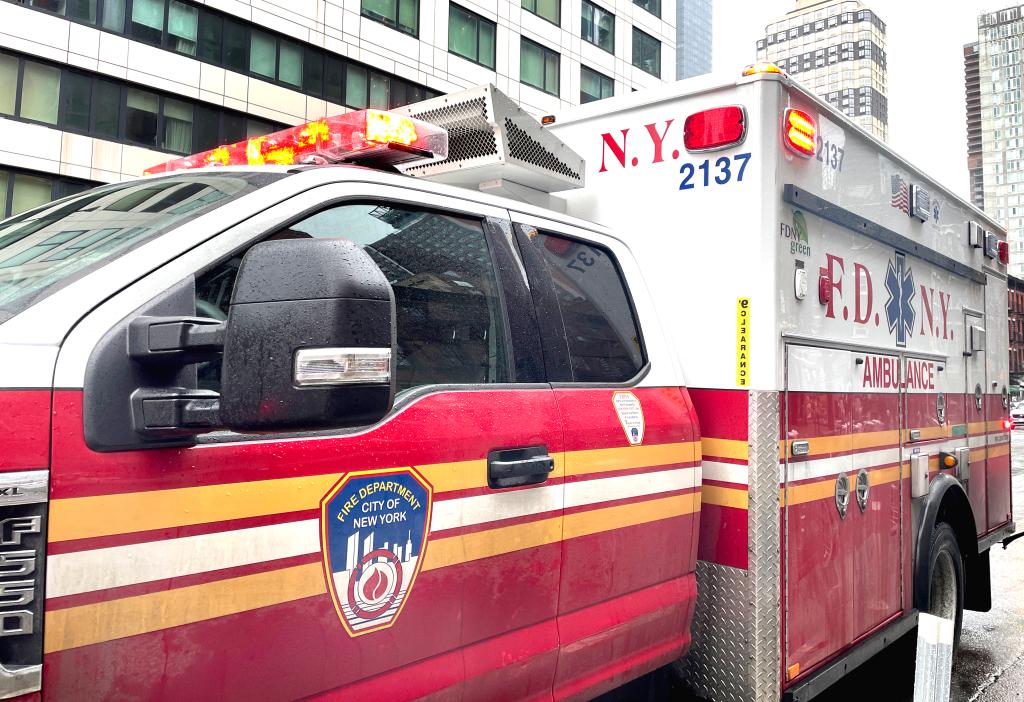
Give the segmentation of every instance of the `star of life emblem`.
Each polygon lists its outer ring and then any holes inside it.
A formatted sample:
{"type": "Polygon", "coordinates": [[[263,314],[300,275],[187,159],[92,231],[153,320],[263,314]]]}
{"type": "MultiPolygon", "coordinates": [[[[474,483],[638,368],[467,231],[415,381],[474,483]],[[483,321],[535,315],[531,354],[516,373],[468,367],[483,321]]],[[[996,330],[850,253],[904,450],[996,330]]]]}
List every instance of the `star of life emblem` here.
{"type": "Polygon", "coordinates": [[[885,310],[889,332],[896,332],[896,345],[902,347],[906,346],[908,337],[913,334],[914,323],[916,314],[913,305],[915,294],[913,274],[910,268],[906,263],[905,255],[897,252],[894,259],[889,262],[885,280],[885,288],[889,295],[885,310]]]}

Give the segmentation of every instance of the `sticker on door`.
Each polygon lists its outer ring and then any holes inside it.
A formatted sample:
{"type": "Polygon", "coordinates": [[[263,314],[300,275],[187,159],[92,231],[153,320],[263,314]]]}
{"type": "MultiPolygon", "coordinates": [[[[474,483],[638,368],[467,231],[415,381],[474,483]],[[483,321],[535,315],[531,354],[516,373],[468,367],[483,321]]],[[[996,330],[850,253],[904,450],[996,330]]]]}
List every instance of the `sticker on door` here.
{"type": "Polygon", "coordinates": [[[356,636],[384,629],[392,625],[403,609],[423,561],[430,521],[432,494],[432,486],[412,468],[349,473],[344,476],[321,501],[321,531],[327,580],[336,611],[349,635],[356,636]]]}
{"type": "Polygon", "coordinates": [[[631,392],[622,391],[613,393],[612,402],[627,439],[631,445],[639,445],[643,441],[645,425],[642,406],[639,399],[631,392]]]}

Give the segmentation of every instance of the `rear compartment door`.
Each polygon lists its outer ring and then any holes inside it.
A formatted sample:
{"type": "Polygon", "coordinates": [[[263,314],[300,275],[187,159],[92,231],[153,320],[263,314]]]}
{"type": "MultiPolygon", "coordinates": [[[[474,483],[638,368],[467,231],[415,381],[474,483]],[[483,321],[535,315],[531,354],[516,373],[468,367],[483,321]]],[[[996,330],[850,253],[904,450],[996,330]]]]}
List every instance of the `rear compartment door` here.
{"type": "Polygon", "coordinates": [[[964,349],[965,374],[964,407],[970,451],[970,466],[971,476],[967,487],[969,498],[976,522],[977,534],[988,532],[990,520],[988,516],[987,415],[986,354],[982,340],[985,333],[984,316],[968,313],[964,314],[964,328],[965,332],[964,349]]]}
{"type": "MultiPolygon", "coordinates": [[[[331,693],[346,698],[458,700],[549,697],[558,654],[557,608],[561,558],[563,438],[553,392],[545,382],[536,334],[521,264],[507,235],[506,212],[434,195],[427,209],[415,191],[355,183],[317,188],[262,216],[259,224],[231,230],[169,264],[97,309],[67,340],[57,364],[63,387],[55,393],[44,690],[56,699],[281,700],[331,693]],[[82,419],[107,346],[123,355],[124,320],[136,317],[138,305],[196,275],[186,314],[223,312],[241,251],[266,235],[347,237],[365,246],[394,286],[398,309],[398,402],[385,420],[359,431],[263,436],[211,435],[195,446],[98,452],[86,443],[82,419]],[[492,464],[528,447],[552,456],[555,468],[543,481],[507,489],[489,481],[492,464]],[[366,497],[401,482],[391,513],[366,497]],[[360,524],[343,521],[355,512],[360,524]]],[[[199,373],[205,387],[217,389],[218,369],[206,365],[199,373]]],[[[126,397],[110,401],[107,420],[116,422],[126,397]]]]}
{"type": "Polygon", "coordinates": [[[785,553],[784,584],[785,612],[784,671],[791,680],[812,669],[900,610],[899,359],[895,356],[867,354],[845,350],[789,345],[787,349],[787,384],[783,422],[785,461],[783,473],[785,553]]]}

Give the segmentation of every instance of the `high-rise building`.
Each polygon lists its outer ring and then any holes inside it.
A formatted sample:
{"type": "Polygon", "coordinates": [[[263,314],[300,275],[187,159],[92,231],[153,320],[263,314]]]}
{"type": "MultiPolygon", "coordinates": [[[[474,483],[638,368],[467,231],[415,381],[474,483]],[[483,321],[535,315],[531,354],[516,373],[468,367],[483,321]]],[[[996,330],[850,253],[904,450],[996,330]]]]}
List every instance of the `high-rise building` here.
{"type": "Polygon", "coordinates": [[[984,210],[1007,228],[1010,253],[1009,274],[1024,278],[1024,104],[1021,87],[1023,60],[1020,46],[1024,40],[1024,21],[1021,6],[1014,6],[995,12],[983,14],[978,19],[978,68],[980,88],[980,111],[984,210]]]}
{"type": "Polygon", "coordinates": [[[979,47],[977,42],[964,46],[965,84],[969,183],[971,202],[979,208],[984,208],[982,119],[981,118],[981,92],[979,66],[979,47]]]}
{"type": "Polygon", "coordinates": [[[712,0],[677,0],[676,9],[676,23],[677,41],[676,52],[677,80],[708,73],[712,70],[712,0]]]}
{"type": "Polygon", "coordinates": [[[795,79],[850,117],[855,123],[882,140],[886,140],[888,132],[886,46],[886,26],[878,16],[858,0],[797,0],[795,9],[766,27],[765,37],[757,42],[758,59],[773,62],[795,79]]]}
{"type": "Polygon", "coordinates": [[[145,168],[170,159],[352,109],[399,106],[444,92],[490,82],[534,113],[547,113],[675,79],[675,0],[259,0],[0,0],[0,185],[0,218],[90,186],[141,174],[145,168]]]}

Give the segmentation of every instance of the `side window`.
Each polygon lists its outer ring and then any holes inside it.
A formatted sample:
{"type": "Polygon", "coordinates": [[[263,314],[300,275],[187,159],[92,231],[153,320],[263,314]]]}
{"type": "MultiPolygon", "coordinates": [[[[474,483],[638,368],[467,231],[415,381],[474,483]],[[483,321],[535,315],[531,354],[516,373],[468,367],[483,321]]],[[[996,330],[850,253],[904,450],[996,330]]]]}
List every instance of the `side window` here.
{"type": "MultiPolygon", "coordinates": [[[[397,312],[397,385],[399,391],[432,384],[478,384],[508,381],[508,355],[504,320],[492,258],[480,220],[380,203],[342,204],[321,211],[267,238],[345,238],[362,246],[380,267],[394,288],[397,312]]],[[[202,315],[225,319],[242,253],[197,276],[197,312],[202,315]]],[[[212,365],[200,369],[200,387],[219,388],[219,368],[212,365]]]]}
{"type": "MultiPolygon", "coordinates": [[[[540,253],[554,284],[559,312],[565,328],[573,380],[577,382],[596,382],[615,383],[627,381],[636,375],[644,364],[642,344],[625,284],[611,253],[599,246],[574,240],[550,233],[538,232],[532,239],[532,244],[540,253]]],[[[554,313],[547,310],[537,310],[540,315],[554,313]]]]}

